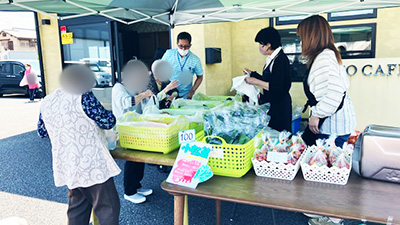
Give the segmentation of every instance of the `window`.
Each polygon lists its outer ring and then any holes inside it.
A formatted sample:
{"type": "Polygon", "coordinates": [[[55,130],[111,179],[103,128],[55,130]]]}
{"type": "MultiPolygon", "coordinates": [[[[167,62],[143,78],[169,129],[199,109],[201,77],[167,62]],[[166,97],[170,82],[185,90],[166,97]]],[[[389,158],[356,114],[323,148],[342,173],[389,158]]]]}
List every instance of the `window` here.
{"type": "Polygon", "coordinates": [[[90,64],[89,66],[90,70],[92,70],[94,72],[103,72],[101,68],[96,64],[90,64]]]}
{"type": "Polygon", "coordinates": [[[1,46],[5,48],[6,49],[8,49],[8,41],[1,41],[1,46]]]}
{"type": "MultiPolygon", "coordinates": [[[[339,50],[343,59],[368,58],[375,58],[375,50],[376,24],[361,24],[359,25],[333,26],[332,29],[336,46],[339,50]]],[[[302,81],[306,68],[305,62],[301,59],[301,47],[300,38],[297,36],[295,28],[290,30],[279,30],[282,41],[282,48],[287,55],[292,66],[292,81],[302,81]]]]}
{"type": "Polygon", "coordinates": [[[6,75],[10,75],[12,72],[11,64],[7,62],[2,62],[4,63],[0,63],[0,74],[6,75]]]}
{"type": "Polygon", "coordinates": [[[14,50],[14,45],[13,41],[8,41],[8,50],[14,50]]]}
{"type": "Polygon", "coordinates": [[[31,40],[29,43],[29,47],[36,47],[37,43],[36,44],[36,40],[31,40]]]}
{"type": "Polygon", "coordinates": [[[362,19],[373,18],[377,18],[377,9],[361,9],[363,10],[358,10],[346,11],[338,12],[328,13],[328,21],[336,21],[345,20],[362,19]]]}
{"type": "Polygon", "coordinates": [[[343,59],[360,58],[375,58],[375,44],[376,28],[376,24],[366,24],[364,25],[356,25],[344,26],[332,27],[332,31],[334,35],[335,43],[336,46],[339,50],[343,59]]]}
{"type": "Polygon", "coordinates": [[[2,37],[7,37],[7,33],[3,32],[2,35],[2,37]]]}
{"type": "Polygon", "coordinates": [[[20,47],[29,47],[30,45],[29,46],[29,41],[27,40],[21,40],[20,43],[20,47]]]}
{"type": "Polygon", "coordinates": [[[281,25],[296,24],[300,23],[302,20],[310,16],[311,15],[297,15],[295,16],[287,16],[277,17],[276,20],[276,25],[281,25]]]}
{"type": "Polygon", "coordinates": [[[25,68],[22,66],[18,64],[13,64],[13,74],[16,75],[24,75],[23,73],[25,72],[25,68]]]}

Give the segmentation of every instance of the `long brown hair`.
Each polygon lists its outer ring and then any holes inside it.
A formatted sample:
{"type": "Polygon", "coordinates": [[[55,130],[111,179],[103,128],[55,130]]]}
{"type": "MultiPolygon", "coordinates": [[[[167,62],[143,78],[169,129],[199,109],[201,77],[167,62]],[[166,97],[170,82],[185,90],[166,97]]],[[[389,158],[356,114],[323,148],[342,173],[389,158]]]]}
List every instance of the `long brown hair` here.
{"type": "Polygon", "coordinates": [[[331,28],[329,24],[324,17],[318,15],[314,15],[305,19],[301,21],[297,28],[297,34],[300,38],[302,42],[302,55],[308,58],[307,66],[310,67],[313,62],[318,55],[325,49],[330,49],[335,53],[338,63],[341,64],[342,62],[340,54],[334,44],[334,39],[333,34],[331,28]]]}

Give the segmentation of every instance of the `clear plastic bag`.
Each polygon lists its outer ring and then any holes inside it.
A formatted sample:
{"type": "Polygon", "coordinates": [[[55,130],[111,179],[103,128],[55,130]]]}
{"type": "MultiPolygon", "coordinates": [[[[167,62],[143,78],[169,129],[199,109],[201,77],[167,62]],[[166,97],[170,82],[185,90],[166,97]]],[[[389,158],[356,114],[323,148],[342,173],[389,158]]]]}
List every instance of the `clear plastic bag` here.
{"type": "Polygon", "coordinates": [[[314,153],[310,159],[309,163],[312,167],[312,165],[323,166],[327,166],[328,164],[326,151],[325,153],[324,149],[323,140],[319,140],[316,140],[316,146],[312,146],[311,148],[314,148],[315,152],[314,153]]]}
{"type": "Polygon", "coordinates": [[[260,106],[256,106],[245,103],[234,101],[229,101],[215,107],[205,113],[203,117],[206,136],[218,136],[224,139],[229,144],[245,144],[256,136],[262,129],[268,125],[270,118],[267,113],[268,113],[270,105],[266,104],[260,106]]]}
{"type": "Polygon", "coordinates": [[[294,166],[300,158],[300,157],[302,153],[300,150],[300,145],[295,145],[290,148],[290,151],[288,155],[288,163],[292,163],[294,166]]]}
{"type": "Polygon", "coordinates": [[[279,142],[276,146],[277,151],[280,152],[289,152],[290,148],[290,139],[291,133],[286,131],[284,131],[279,134],[279,142]]]}
{"type": "Polygon", "coordinates": [[[292,147],[297,145],[300,152],[303,153],[307,147],[305,142],[304,141],[301,136],[302,134],[302,132],[298,132],[298,133],[292,136],[291,141],[292,147]]]}
{"type": "Polygon", "coordinates": [[[330,165],[333,166],[340,168],[345,168],[350,169],[350,162],[348,157],[346,156],[351,155],[351,154],[354,148],[353,145],[346,143],[343,145],[343,149],[339,148],[337,148],[333,151],[331,153],[333,154],[330,154],[329,161],[330,165]]]}
{"type": "Polygon", "coordinates": [[[298,105],[293,105],[292,110],[292,120],[295,120],[301,117],[302,115],[303,107],[298,105]]]}

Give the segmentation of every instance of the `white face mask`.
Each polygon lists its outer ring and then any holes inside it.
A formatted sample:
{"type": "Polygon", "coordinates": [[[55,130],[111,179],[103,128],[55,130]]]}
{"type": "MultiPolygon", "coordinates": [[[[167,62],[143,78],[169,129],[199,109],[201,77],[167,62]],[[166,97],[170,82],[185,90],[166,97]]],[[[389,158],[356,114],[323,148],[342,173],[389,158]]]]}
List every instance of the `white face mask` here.
{"type": "Polygon", "coordinates": [[[184,50],[179,48],[178,47],[178,51],[181,56],[185,56],[189,53],[189,49],[184,50]]]}

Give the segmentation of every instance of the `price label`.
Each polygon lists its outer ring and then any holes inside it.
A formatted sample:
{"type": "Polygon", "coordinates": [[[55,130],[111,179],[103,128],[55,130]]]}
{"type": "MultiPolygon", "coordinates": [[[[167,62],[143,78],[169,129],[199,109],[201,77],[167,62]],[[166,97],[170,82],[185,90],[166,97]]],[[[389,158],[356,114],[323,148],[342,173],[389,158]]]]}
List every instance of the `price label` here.
{"type": "Polygon", "coordinates": [[[272,152],[268,152],[267,157],[267,159],[268,161],[277,162],[287,163],[288,161],[288,153],[282,152],[284,153],[280,152],[276,152],[270,151],[272,152]]]}
{"type": "Polygon", "coordinates": [[[218,158],[223,159],[224,157],[224,150],[222,149],[212,149],[212,151],[210,153],[210,157],[213,158],[218,158]]]}
{"type": "Polygon", "coordinates": [[[189,130],[181,131],[179,133],[179,144],[183,144],[192,142],[196,141],[196,137],[195,130],[193,129],[189,130]]]}

